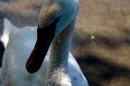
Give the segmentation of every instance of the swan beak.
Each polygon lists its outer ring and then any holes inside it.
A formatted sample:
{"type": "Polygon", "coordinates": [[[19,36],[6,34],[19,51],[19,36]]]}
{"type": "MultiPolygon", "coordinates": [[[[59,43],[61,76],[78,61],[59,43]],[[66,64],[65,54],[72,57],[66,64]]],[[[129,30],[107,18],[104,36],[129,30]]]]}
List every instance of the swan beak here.
{"type": "Polygon", "coordinates": [[[46,55],[51,43],[53,40],[55,36],[55,30],[57,21],[58,23],[59,18],[57,18],[53,23],[48,26],[44,28],[39,28],[38,26],[38,34],[36,43],[34,48],[28,60],[27,59],[26,68],[29,73],[33,73],[38,71],[41,66],[44,59],[46,55]]]}

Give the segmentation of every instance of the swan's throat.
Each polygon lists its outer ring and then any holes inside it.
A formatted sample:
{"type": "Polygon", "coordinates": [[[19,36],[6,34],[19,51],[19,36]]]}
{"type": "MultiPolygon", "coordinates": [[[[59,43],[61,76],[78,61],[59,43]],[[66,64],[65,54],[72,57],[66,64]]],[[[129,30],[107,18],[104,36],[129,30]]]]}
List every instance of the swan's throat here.
{"type": "Polygon", "coordinates": [[[65,82],[63,81],[67,82],[71,82],[71,81],[68,74],[68,57],[71,43],[73,31],[75,22],[75,20],[73,20],[63,31],[59,33],[59,34],[53,41],[51,47],[51,52],[49,66],[46,78],[48,82],[50,79],[50,81],[54,81],[55,84],[58,80],[59,82],[57,83],[62,83],[62,81],[65,82]]]}

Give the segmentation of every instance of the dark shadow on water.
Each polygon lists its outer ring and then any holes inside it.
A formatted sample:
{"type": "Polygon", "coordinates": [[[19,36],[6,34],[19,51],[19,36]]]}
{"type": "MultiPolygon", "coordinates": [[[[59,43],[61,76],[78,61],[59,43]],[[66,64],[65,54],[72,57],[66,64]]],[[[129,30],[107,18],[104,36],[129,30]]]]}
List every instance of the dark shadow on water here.
{"type": "Polygon", "coordinates": [[[82,70],[83,72],[84,70],[84,73],[90,85],[91,86],[102,86],[101,83],[105,82],[109,83],[113,78],[117,78],[117,79],[122,77],[127,79],[130,80],[130,70],[126,68],[121,67],[108,62],[109,61],[98,59],[100,58],[92,55],[88,55],[86,56],[82,56],[84,57],[77,58],[78,63],[79,63],[82,70]]]}

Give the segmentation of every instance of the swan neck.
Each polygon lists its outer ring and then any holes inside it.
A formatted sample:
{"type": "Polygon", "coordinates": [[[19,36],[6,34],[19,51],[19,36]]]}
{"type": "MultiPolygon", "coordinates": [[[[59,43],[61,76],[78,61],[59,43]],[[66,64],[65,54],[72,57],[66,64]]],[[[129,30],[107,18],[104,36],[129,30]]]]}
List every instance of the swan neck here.
{"type": "Polygon", "coordinates": [[[75,18],[74,20],[70,22],[68,26],[57,35],[59,36],[55,36],[57,37],[53,40],[51,50],[50,65],[50,69],[48,70],[55,69],[60,69],[60,68],[66,71],[67,71],[68,63],[68,56],[70,48],[72,37],[74,26],[75,22],[75,18]]]}
{"type": "Polygon", "coordinates": [[[72,86],[70,76],[69,78],[68,69],[68,53],[69,55],[70,46],[72,38],[73,31],[75,22],[75,20],[71,21],[67,27],[59,33],[53,41],[51,47],[51,52],[50,50],[51,54],[50,55],[49,66],[46,78],[47,83],[45,84],[48,84],[48,82],[52,82],[54,84],[58,83],[56,84],[59,86],[58,84],[60,84],[60,86],[65,86],[65,83],[66,85],[67,86],[72,86]],[[67,85],[66,83],[67,82],[67,85]]]}

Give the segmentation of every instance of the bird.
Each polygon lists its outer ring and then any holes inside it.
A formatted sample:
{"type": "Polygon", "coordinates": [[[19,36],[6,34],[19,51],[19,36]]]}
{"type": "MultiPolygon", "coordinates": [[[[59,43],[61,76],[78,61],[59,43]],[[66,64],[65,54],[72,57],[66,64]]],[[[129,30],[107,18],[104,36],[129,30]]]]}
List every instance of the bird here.
{"type": "MultiPolygon", "coordinates": [[[[26,68],[28,72],[33,74],[33,73],[37,72],[40,68],[49,49],[50,47],[50,54],[49,63],[46,76],[45,85],[46,86],[87,86],[87,84],[82,85],[77,83],[80,83],[80,81],[76,81],[70,77],[68,67],[69,67],[68,60],[69,52],[72,39],[76,18],[79,9],[79,5],[78,0],[45,0],[40,11],[38,22],[37,39],[37,40],[33,49],[26,63],[26,68]]],[[[73,72],[74,74],[74,71],[73,72]]]]}
{"type": "Polygon", "coordinates": [[[41,84],[40,79],[42,80],[42,78],[38,76],[38,74],[31,75],[26,71],[25,66],[26,61],[31,51],[31,50],[35,43],[36,39],[36,32],[35,30],[36,26],[33,27],[29,26],[24,26],[23,28],[19,28],[14,25],[6,18],[4,18],[4,29],[2,37],[1,35],[1,40],[3,43],[5,47],[5,51],[3,56],[2,65],[2,70],[3,82],[4,86],[44,86],[42,85],[38,85],[41,84]],[[36,82],[40,84],[34,84],[32,83],[37,83],[36,82]],[[35,81],[35,77],[37,77],[36,79],[35,81]],[[32,79],[30,78],[33,77],[32,79]]]}
{"type": "MultiPolygon", "coordinates": [[[[6,18],[4,18],[4,32],[1,39],[5,46],[5,50],[2,63],[2,70],[3,80],[4,86],[48,86],[45,84],[49,83],[51,84],[55,83],[55,86],[71,86],[67,83],[72,84],[72,86],[89,86],[87,80],[83,74],[77,62],[71,53],[69,52],[67,57],[69,58],[65,59],[62,59],[67,61],[68,62],[64,65],[69,65],[66,67],[68,73],[67,77],[69,77],[71,81],[69,82],[63,82],[66,81],[67,80],[65,75],[65,79],[64,81],[62,78],[64,77],[63,73],[58,73],[57,77],[62,77],[61,79],[63,85],[56,85],[58,81],[51,83],[50,82],[53,81],[53,78],[49,77],[51,78],[48,77],[49,67],[51,63],[50,59],[51,60],[53,60],[51,57],[51,48],[55,48],[51,45],[46,55],[41,67],[37,72],[32,74],[27,72],[26,68],[25,67],[26,62],[34,47],[37,39],[37,26],[31,27],[33,26],[24,26],[23,28],[19,28],[15,26],[6,18]],[[51,81],[47,80],[49,79],[47,78],[52,79],[51,81]]],[[[58,70],[58,72],[64,72],[63,68],[62,70],[58,70]]],[[[57,74],[56,70],[53,74],[57,74]]],[[[58,50],[59,53],[63,51],[58,50]]],[[[58,40],[58,42],[61,42],[61,40],[58,40]]],[[[57,60],[59,59],[55,59],[55,61],[57,60]]],[[[55,70],[55,68],[52,69],[55,70]]],[[[56,77],[55,80],[57,80],[56,77]]],[[[59,66],[59,63],[58,64],[59,66]]]]}
{"type": "MultiPolygon", "coordinates": [[[[9,36],[8,38],[9,32],[10,32],[12,28],[18,28],[16,27],[9,22],[8,19],[5,18],[3,24],[4,28],[7,28],[3,30],[3,33],[1,37],[0,38],[1,43],[3,44],[3,48],[5,49],[9,40],[9,36]]],[[[3,79],[2,74],[2,66],[1,64],[0,71],[0,86],[4,86],[3,81],[3,80],[2,77],[3,79]]],[[[1,63],[2,65],[2,62],[1,63]]]]}

